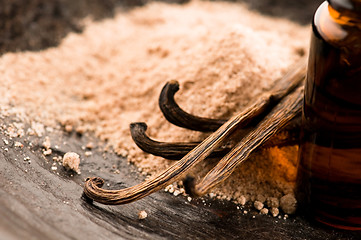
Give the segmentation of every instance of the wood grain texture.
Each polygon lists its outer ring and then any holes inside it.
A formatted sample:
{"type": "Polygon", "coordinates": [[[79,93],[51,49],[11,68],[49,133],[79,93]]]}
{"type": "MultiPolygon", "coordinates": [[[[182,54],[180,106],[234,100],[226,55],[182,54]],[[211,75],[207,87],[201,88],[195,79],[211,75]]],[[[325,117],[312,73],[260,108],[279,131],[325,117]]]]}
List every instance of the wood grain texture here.
{"type": "MultiPolygon", "coordinates": [[[[126,187],[145,180],[138,175],[133,167],[124,159],[111,152],[103,152],[98,146],[93,151],[93,155],[83,159],[80,166],[83,174],[72,176],[60,166],[56,172],[51,171],[52,161],[51,157],[44,159],[41,148],[41,140],[34,137],[16,138],[9,139],[0,128],[0,138],[10,140],[6,145],[2,139],[0,145],[0,239],[9,240],[31,239],[29,240],[108,239],[210,239],[246,239],[253,240],[264,239],[268,240],[283,239],[301,240],[308,239],[318,240],[333,239],[355,240],[359,239],[359,235],[320,227],[298,215],[286,220],[259,215],[251,210],[248,215],[243,214],[243,210],[238,210],[236,205],[230,202],[206,198],[202,199],[193,199],[190,203],[182,196],[176,197],[168,193],[162,192],[155,193],[141,200],[127,205],[117,206],[109,206],[97,204],[89,204],[81,198],[85,176],[97,174],[113,187],[126,187]],[[149,216],[143,220],[139,220],[137,214],[139,210],[145,210],[149,216]],[[24,142],[24,147],[20,149],[13,146],[15,141],[24,142]],[[26,163],[22,160],[25,156],[30,156],[31,164],[26,163]],[[121,171],[117,174],[112,172],[114,164],[121,171]]],[[[49,136],[52,143],[59,147],[52,155],[60,156],[69,151],[77,152],[84,158],[82,146],[95,139],[83,136],[71,135],[58,132],[54,132],[49,136]]],[[[13,122],[13,119],[0,119],[0,124],[13,122]]]]}

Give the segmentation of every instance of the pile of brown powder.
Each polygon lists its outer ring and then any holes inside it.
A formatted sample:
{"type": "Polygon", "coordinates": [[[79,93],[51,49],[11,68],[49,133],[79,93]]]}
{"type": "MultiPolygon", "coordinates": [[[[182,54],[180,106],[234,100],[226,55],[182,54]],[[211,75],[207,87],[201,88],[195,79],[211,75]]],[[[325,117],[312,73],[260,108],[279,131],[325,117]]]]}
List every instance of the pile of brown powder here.
{"type": "MultiPolygon", "coordinates": [[[[39,52],[29,52],[9,53],[0,57],[1,94],[0,105],[4,109],[10,107],[24,110],[32,120],[41,122],[47,125],[63,124],[69,130],[74,129],[81,132],[92,131],[101,139],[108,141],[118,154],[125,156],[144,171],[154,175],[169,166],[173,162],[146,154],[139,150],[132,141],[129,132],[129,123],[143,120],[149,125],[148,133],[152,138],[162,141],[193,141],[202,139],[207,135],[179,128],[168,123],[161,114],[157,103],[160,90],[167,81],[174,79],[179,80],[181,89],[175,98],[183,109],[196,115],[217,118],[228,118],[242,109],[272,85],[273,81],[279,77],[299,58],[300,52],[304,51],[308,42],[308,27],[303,27],[284,19],[266,17],[251,11],[241,4],[195,1],[184,5],[170,5],[159,3],[152,3],[128,12],[120,11],[114,18],[98,22],[86,20],[86,30],[80,34],[69,34],[59,46],[39,52]]],[[[273,148],[253,156],[247,161],[222,185],[213,190],[217,193],[240,202],[246,200],[266,202],[271,199],[279,199],[293,190],[295,174],[296,147],[284,149],[273,148]]],[[[210,167],[206,159],[192,174],[202,176],[210,167]]]]}

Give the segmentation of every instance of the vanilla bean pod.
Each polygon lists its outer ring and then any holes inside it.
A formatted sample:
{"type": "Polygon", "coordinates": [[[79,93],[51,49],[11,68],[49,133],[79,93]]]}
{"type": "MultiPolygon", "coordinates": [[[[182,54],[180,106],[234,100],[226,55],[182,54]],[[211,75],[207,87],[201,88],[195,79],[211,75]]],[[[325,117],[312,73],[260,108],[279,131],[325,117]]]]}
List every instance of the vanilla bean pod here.
{"type": "MultiPolygon", "coordinates": [[[[175,93],[179,90],[179,83],[175,80],[171,81],[166,83],[161,92],[159,99],[159,106],[165,118],[171,123],[177,126],[185,128],[192,130],[206,132],[212,132],[219,128],[223,124],[228,120],[222,119],[217,119],[205,118],[193,115],[185,111],[179,107],[174,98],[175,93]]],[[[305,59],[303,58],[296,64],[294,68],[289,71],[285,76],[275,81],[274,85],[271,91],[275,92],[279,90],[280,94],[274,94],[275,103],[285,96],[284,92],[287,88],[294,89],[303,79],[305,75],[306,71],[305,59]],[[287,82],[291,82],[291,84],[284,84],[287,82]]],[[[247,119],[247,123],[244,123],[243,127],[248,127],[248,124],[252,122],[253,119],[247,119]]],[[[260,119],[255,119],[256,121],[260,119]]],[[[254,116],[257,118],[258,116],[254,116]]]]}
{"type": "Polygon", "coordinates": [[[303,86],[299,86],[295,91],[287,96],[268,114],[266,118],[259,123],[254,130],[253,130],[246,136],[223,158],[219,162],[201,181],[200,183],[196,184],[194,178],[188,176],[184,182],[186,191],[192,196],[202,196],[215,186],[228,178],[238,165],[247,159],[251,153],[278,132],[281,128],[292,120],[301,112],[303,100],[303,86]]]}
{"type": "Polygon", "coordinates": [[[179,89],[179,83],[174,80],[166,83],[163,88],[160,95],[159,100],[159,106],[165,118],[171,123],[177,126],[193,130],[205,132],[213,132],[226,122],[228,120],[223,120],[206,118],[195,116],[188,113],[181,109],[174,99],[174,95],[179,89]]]}
{"type": "MultiPolygon", "coordinates": [[[[136,123],[130,123],[130,129],[131,135],[133,140],[140,149],[147,153],[165,158],[169,160],[179,160],[195,147],[201,143],[199,142],[162,142],[156,141],[152,139],[146,135],[147,125],[143,122],[138,122],[136,123]]],[[[264,144],[261,148],[267,148],[276,146],[281,147],[285,146],[294,145],[298,142],[299,135],[298,134],[299,125],[298,121],[295,123],[291,123],[286,126],[281,132],[282,132],[281,136],[275,136],[264,144]]],[[[241,134],[237,133],[231,136],[232,140],[229,141],[230,143],[220,147],[214,150],[209,156],[211,158],[219,158],[225,156],[226,152],[227,154],[235,144],[233,143],[235,139],[240,139],[246,134],[243,130],[241,134]]]]}
{"type": "MultiPolygon", "coordinates": [[[[135,123],[130,123],[130,130],[132,138],[136,145],[145,152],[171,160],[178,160],[185,156],[189,152],[198,145],[201,143],[199,142],[185,142],[187,143],[179,142],[174,142],[172,143],[155,141],[148,137],[145,132],[146,132],[147,126],[144,122],[139,122],[135,123]]],[[[216,149],[211,153],[209,157],[215,158],[216,157],[223,157],[226,153],[230,151],[230,147],[222,147],[216,149]]]]}

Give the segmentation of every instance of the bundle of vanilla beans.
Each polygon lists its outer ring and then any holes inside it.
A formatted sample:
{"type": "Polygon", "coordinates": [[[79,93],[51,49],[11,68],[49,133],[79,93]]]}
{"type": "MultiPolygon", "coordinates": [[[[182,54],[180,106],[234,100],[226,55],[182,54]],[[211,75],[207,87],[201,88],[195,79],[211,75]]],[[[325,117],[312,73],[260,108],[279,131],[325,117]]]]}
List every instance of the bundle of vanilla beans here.
{"type": "Polygon", "coordinates": [[[261,147],[297,144],[300,127],[300,118],[303,101],[303,88],[306,71],[306,62],[304,58],[286,74],[275,82],[272,88],[257,99],[248,107],[228,120],[197,117],[182,110],[174,100],[174,94],[179,90],[179,84],[175,81],[168,82],[164,87],[160,95],[159,102],[160,107],[166,119],[175,125],[189,129],[206,132],[213,132],[201,142],[179,143],[168,143],[155,141],[146,135],[147,124],[143,123],[132,123],[130,127],[133,140],[143,151],[169,159],[177,160],[173,165],[158,175],[137,185],[128,188],[117,190],[111,190],[103,189],[104,180],[98,177],[87,178],[84,188],[84,196],[88,199],[104,204],[113,205],[129,203],[144,197],[178,180],[185,178],[183,182],[187,193],[192,196],[201,196],[207,193],[215,186],[230,176],[237,166],[248,158],[252,152],[261,147]],[[194,178],[186,175],[189,170],[207,157],[220,157],[218,164],[199,182],[195,182],[194,178]],[[281,131],[287,134],[282,134],[283,138],[279,138],[277,133],[281,131]]]}

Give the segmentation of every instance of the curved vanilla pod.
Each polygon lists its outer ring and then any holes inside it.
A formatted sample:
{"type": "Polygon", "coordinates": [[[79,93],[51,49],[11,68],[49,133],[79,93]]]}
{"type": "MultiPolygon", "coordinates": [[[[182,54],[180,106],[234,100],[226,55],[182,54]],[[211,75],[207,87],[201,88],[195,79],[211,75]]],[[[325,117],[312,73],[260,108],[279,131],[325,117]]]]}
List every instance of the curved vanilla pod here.
{"type": "MultiPolygon", "coordinates": [[[[177,126],[188,129],[197,131],[206,132],[213,132],[228,120],[222,119],[214,119],[201,117],[190,114],[185,111],[179,107],[174,98],[175,93],[179,90],[179,84],[175,79],[166,83],[161,92],[159,99],[159,106],[165,118],[171,123],[177,126]]],[[[306,60],[307,59],[303,58],[281,78],[275,81],[274,85],[271,91],[279,91],[278,97],[281,98],[285,96],[282,92],[289,88],[294,89],[303,79],[305,75],[306,71],[306,60]]],[[[252,122],[253,119],[247,119],[247,122],[243,124],[242,128],[247,127],[248,124],[252,122]]],[[[259,116],[255,116],[256,119],[259,116]]]]}
{"type": "MultiPolygon", "coordinates": [[[[130,123],[130,130],[132,138],[136,145],[145,152],[171,160],[179,160],[198,145],[201,143],[199,142],[162,142],[156,141],[152,139],[148,136],[146,134],[147,127],[146,123],[142,122],[130,123]]],[[[219,157],[223,157],[228,151],[229,153],[230,148],[226,146],[215,149],[212,153],[211,153],[209,157],[214,158],[219,157]]]]}
{"type": "Polygon", "coordinates": [[[215,119],[199,117],[188,113],[181,109],[177,103],[175,102],[174,97],[175,93],[179,90],[179,83],[175,80],[166,83],[161,92],[159,99],[159,106],[165,118],[171,123],[175,125],[180,127],[198,131],[205,132],[213,132],[226,122],[228,120],[219,119],[215,119]]]}

